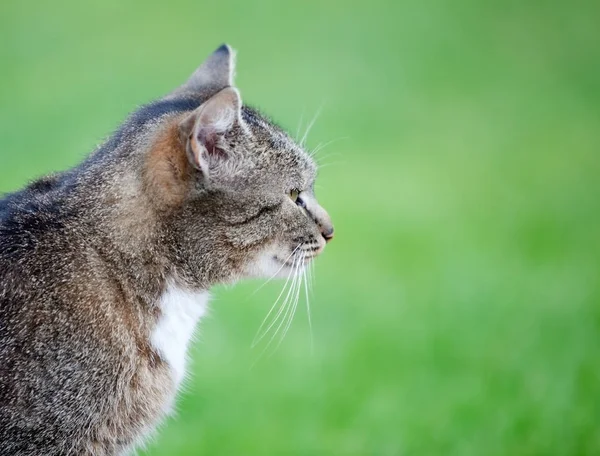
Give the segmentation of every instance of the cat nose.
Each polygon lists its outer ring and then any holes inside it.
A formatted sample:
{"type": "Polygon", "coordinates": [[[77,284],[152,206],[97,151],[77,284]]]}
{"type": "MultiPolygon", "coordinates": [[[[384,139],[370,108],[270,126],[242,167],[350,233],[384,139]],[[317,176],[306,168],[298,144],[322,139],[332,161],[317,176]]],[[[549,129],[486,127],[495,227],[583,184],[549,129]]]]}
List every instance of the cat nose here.
{"type": "Polygon", "coordinates": [[[305,208],[309,216],[313,219],[326,242],[332,241],[334,234],[334,228],[330,217],[323,207],[321,207],[312,195],[309,194],[304,196],[306,202],[306,206],[305,208]]]}
{"type": "Polygon", "coordinates": [[[334,230],[333,226],[330,224],[325,226],[321,226],[321,233],[326,242],[330,242],[333,239],[334,235],[334,230]]]}

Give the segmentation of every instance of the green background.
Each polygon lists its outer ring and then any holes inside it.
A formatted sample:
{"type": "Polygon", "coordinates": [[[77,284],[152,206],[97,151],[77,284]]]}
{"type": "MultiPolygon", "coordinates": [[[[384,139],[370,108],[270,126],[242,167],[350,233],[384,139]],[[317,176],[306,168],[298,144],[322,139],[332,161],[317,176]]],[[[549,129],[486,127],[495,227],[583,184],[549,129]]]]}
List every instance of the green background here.
{"type": "Polygon", "coordinates": [[[260,281],[215,291],[211,316],[203,321],[191,358],[190,378],[178,401],[177,416],[168,420],[143,455],[600,455],[600,2],[435,0],[254,2],[250,1],[2,1],[0,10],[0,192],[14,190],[36,176],[73,165],[106,137],[130,111],[177,86],[223,41],[238,49],[237,82],[245,101],[261,108],[293,133],[323,107],[307,141],[309,148],[333,140],[318,156],[323,163],[316,194],[335,220],[337,236],[317,263],[312,305],[314,348],[311,352],[306,312],[301,309],[280,349],[251,367],[260,352],[250,349],[252,339],[283,283],[271,283],[253,294],[260,281]]]}

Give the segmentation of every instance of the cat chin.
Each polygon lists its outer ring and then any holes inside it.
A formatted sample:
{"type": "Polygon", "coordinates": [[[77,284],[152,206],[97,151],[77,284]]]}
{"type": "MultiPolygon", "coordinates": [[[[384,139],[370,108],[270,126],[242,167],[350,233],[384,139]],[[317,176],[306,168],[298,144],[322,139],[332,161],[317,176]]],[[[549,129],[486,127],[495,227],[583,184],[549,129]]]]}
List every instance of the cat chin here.
{"type": "Polygon", "coordinates": [[[271,247],[260,253],[254,260],[249,263],[245,269],[245,274],[250,278],[287,278],[293,268],[293,262],[290,253],[285,254],[280,252],[281,249],[271,247]]]}
{"type": "Polygon", "coordinates": [[[246,268],[246,274],[251,278],[286,278],[291,270],[291,266],[278,259],[276,255],[264,253],[246,268]]]}

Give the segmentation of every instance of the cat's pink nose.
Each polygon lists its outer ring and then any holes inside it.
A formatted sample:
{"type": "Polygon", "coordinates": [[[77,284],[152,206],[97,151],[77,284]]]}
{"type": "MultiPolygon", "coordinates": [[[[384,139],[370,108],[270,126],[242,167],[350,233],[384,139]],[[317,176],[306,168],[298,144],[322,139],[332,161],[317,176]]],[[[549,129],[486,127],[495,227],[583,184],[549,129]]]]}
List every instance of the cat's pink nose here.
{"type": "Polygon", "coordinates": [[[333,239],[334,235],[334,229],[332,225],[327,225],[329,226],[321,226],[321,232],[326,242],[330,242],[333,239]]]}
{"type": "Polygon", "coordinates": [[[323,207],[320,206],[314,197],[309,197],[306,209],[309,214],[313,219],[326,242],[332,241],[334,234],[334,228],[330,217],[323,207]]]}

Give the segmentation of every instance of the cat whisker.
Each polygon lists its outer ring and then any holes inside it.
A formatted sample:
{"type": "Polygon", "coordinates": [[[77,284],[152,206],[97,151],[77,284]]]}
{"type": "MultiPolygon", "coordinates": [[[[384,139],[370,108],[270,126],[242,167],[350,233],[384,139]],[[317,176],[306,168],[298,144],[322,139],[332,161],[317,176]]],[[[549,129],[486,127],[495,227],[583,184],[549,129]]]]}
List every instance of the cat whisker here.
{"type": "Polygon", "coordinates": [[[275,349],[276,350],[281,343],[287,332],[289,328],[295,312],[297,304],[299,292],[301,288],[302,280],[302,274],[299,272],[302,268],[304,257],[300,258],[296,271],[296,274],[298,278],[293,292],[291,296],[290,304],[285,325],[283,327],[283,331],[281,335],[280,339],[275,349]]]}
{"type": "Polygon", "coordinates": [[[324,163],[323,162],[323,161],[333,157],[342,157],[343,155],[342,153],[338,152],[330,152],[330,153],[323,155],[325,156],[317,157],[316,159],[318,164],[324,163]]]}
{"type": "Polygon", "coordinates": [[[310,340],[310,352],[312,356],[314,350],[313,335],[311,314],[309,294],[309,280],[311,276],[312,265],[309,265],[307,268],[303,269],[304,279],[304,287],[306,299],[307,316],[309,328],[310,340]],[[308,279],[306,278],[308,274],[308,279]]]}
{"type": "MultiPolygon", "coordinates": [[[[287,264],[289,260],[294,254],[303,244],[304,243],[300,243],[296,248],[294,248],[290,255],[284,260],[280,268],[270,277],[253,292],[250,296],[252,296],[255,294],[266,285],[276,277],[281,271],[284,267],[288,266],[287,264]]],[[[290,276],[291,275],[288,275],[288,280],[290,276]]]]}
{"type": "Polygon", "coordinates": [[[293,301],[291,301],[291,305],[289,315],[285,326],[279,340],[277,345],[274,350],[275,351],[280,345],[284,339],[290,327],[296,312],[302,286],[303,279],[304,275],[304,269],[303,265],[305,256],[304,251],[302,256],[297,270],[297,274],[299,279],[297,282],[295,292],[293,296],[293,301]]]}
{"type": "Polygon", "coordinates": [[[284,299],[279,308],[279,310],[269,325],[256,340],[253,344],[252,347],[256,346],[269,332],[277,322],[280,322],[275,331],[275,332],[267,344],[266,349],[269,346],[273,339],[277,334],[283,323],[286,319],[289,311],[290,299],[294,294],[298,278],[297,269],[299,262],[299,258],[294,258],[294,262],[289,275],[292,277],[292,281],[288,289],[284,299]]]}
{"type": "MultiPolygon", "coordinates": [[[[268,326],[264,329],[262,333],[258,334],[253,343],[251,347],[254,348],[264,337],[268,335],[270,331],[280,320],[280,317],[284,321],[287,315],[289,302],[290,298],[293,294],[293,290],[295,289],[295,284],[298,278],[292,273],[292,281],[288,289],[284,299],[279,307],[279,309],[268,326]]],[[[275,335],[281,326],[281,322],[275,330],[275,335]]],[[[267,348],[270,343],[270,340],[267,344],[267,348]]]]}
{"type": "Polygon", "coordinates": [[[317,110],[311,121],[308,125],[303,136],[299,142],[301,147],[304,147],[308,135],[314,124],[320,115],[323,107],[323,103],[317,110]]]}
{"type": "Polygon", "coordinates": [[[269,327],[261,337],[259,340],[263,338],[274,324],[279,321],[279,317],[285,308],[285,312],[280,322],[275,331],[269,340],[259,356],[257,361],[261,358],[268,349],[275,338],[279,332],[284,323],[288,318],[289,313],[291,309],[291,304],[290,297],[294,295],[292,291],[296,289],[296,285],[298,277],[297,273],[300,262],[295,259],[293,271],[294,271],[294,276],[292,282],[285,299],[277,315],[269,327]]]}
{"type": "MultiPolygon", "coordinates": [[[[295,281],[294,268],[291,268],[285,283],[283,287],[276,300],[263,320],[251,345],[253,349],[267,333],[277,320],[282,310],[285,303],[288,298],[287,295],[284,300],[272,323],[261,334],[261,331],[266,324],[269,317],[272,313],[279,302],[281,298],[285,292],[290,279],[294,276],[295,281]]],[[[289,294],[292,288],[291,285],[287,293],[289,294]]],[[[294,250],[296,251],[302,244],[301,244],[294,250]]],[[[287,260],[285,261],[289,260],[289,256],[287,260]]]]}
{"type": "Polygon", "coordinates": [[[310,269],[310,288],[311,294],[314,287],[314,280],[315,276],[314,271],[315,265],[314,267],[314,262],[311,262],[310,269]]]}
{"type": "MultiPolygon", "coordinates": [[[[270,337],[254,364],[257,362],[269,351],[271,356],[275,353],[285,338],[290,329],[297,311],[301,293],[303,289],[306,299],[307,313],[310,336],[310,345],[311,355],[314,351],[314,346],[311,311],[310,304],[310,295],[313,279],[314,262],[310,261],[306,264],[306,260],[311,256],[306,252],[300,249],[300,252],[294,256],[291,269],[283,288],[276,301],[263,321],[255,338],[252,344],[253,349],[264,338],[271,333],[270,337]],[[285,296],[272,320],[267,324],[269,317],[274,311],[284,294],[285,296]],[[276,338],[277,344],[270,350],[269,350],[276,338]]],[[[303,244],[300,244],[294,251],[295,254],[303,244]]]]}
{"type": "Polygon", "coordinates": [[[304,114],[304,108],[303,108],[300,116],[297,128],[295,138],[297,142],[299,139],[300,131],[302,127],[304,114]]]}
{"type": "MultiPolygon", "coordinates": [[[[319,144],[311,151],[309,151],[309,154],[313,157],[317,158],[316,156],[318,152],[319,152],[326,147],[332,144],[342,140],[350,139],[350,137],[346,136],[342,137],[339,137],[319,144]]],[[[341,153],[330,153],[326,157],[322,157],[320,158],[325,158],[334,155],[341,155],[341,153]]]]}
{"type": "Polygon", "coordinates": [[[336,162],[331,162],[319,164],[318,167],[319,169],[330,166],[334,165],[345,164],[347,163],[344,161],[338,161],[336,162]]]}

